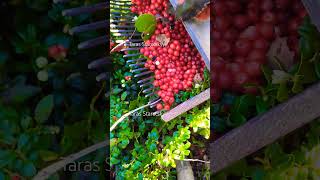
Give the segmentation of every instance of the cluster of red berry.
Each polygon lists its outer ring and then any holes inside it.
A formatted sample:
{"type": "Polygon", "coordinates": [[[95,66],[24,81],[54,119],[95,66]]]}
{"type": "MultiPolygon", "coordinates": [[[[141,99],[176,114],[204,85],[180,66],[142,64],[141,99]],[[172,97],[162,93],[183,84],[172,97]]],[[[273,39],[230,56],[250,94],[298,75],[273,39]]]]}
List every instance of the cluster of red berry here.
{"type": "Polygon", "coordinates": [[[170,17],[169,16],[168,11],[169,4],[169,0],[131,0],[132,4],[131,9],[132,12],[139,14],[148,14],[157,15],[157,14],[166,18],[170,17]]]}
{"type": "Polygon", "coordinates": [[[164,103],[158,103],[155,107],[159,110],[164,109],[168,111],[175,100],[173,96],[181,91],[187,90],[191,88],[195,77],[200,79],[203,78],[204,63],[199,53],[195,47],[191,39],[185,29],[181,21],[172,21],[173,28],[170,27],[170,23],[165,23],[158,20],[155,32],[150,39],[145,42],[145,46],[139,51],[148,58],[144,66],[155,73],[155,79],[153,83],[154,87],[159,87],[157,93],[164,103]],[[161,36],[165,36],[164,41],[170,41],[166,44],[160,43],[158,37],[161,36]]]}
{"type": "Polygon", "coordinates": [[[211,80],[212,82],[212,97],[215,102],[219,101],[223,89],[235,92],[248,93],[257,93],[257,89],[252,87],[246,89],[245,84],[261,84],[261,65],[266,63],[267,59],[266,55],[272,42],[277,37],[287,37],[288,45],[291,51],[298,53],[298,27],[301,23],[306,12],[300,0],[227,0],[217,0],[213,5],[214,12],[213,27],[213,43],[211,50],[213,57],[211,80]]]}

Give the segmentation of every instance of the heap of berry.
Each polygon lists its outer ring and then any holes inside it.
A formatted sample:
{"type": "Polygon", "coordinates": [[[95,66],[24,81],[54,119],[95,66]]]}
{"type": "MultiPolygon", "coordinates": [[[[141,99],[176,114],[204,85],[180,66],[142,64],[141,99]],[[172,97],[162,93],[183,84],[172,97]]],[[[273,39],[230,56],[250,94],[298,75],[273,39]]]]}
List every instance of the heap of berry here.
{"type": "Polygon", "coordinates": [[[166,109],[164,110],[169,110],[175,100],[173,96],[181,91],[190,90],[194,81],[195,77],[203,78],[204,63],[200,55],[180,20],[175,20],[174,16],[166,13],[166,11],[161,11],[161,14],[155,10],[167,10],[167,0],[163,1],[156,0],[146,1],[132,0],[135,5],[132,11],[140,14],[145,13],[155,14],[163,16],[157,20],[156,30],[149,40],[145,41],[145,47],[140,49],[141,54],[142,54],[148,58],[144,66],[154,72],[155,78],[153,84],[157,89],[157,95],[162,99],[163,103],[158,103],[156,106],[157,110],[166,109]],[[164,45],[160,43],[157,37],[161,36],[166,38],[163,38],[170,41],[164,45]],[[165,22],[161,20],[165,18],[165,22]],[[152,8],[156,6],[156,9],[152,8]]]}
{"type": "Polygon", "coordinates": [[[298,50],[298,27],[306,14],[306,12],[300,0],[245,0],[218,0],[213,4],[214,8],[213,32],[212,36],[214,42],[211,48],[211,52],[213,56],[212,70],[213,70],[211,77],[213,88],[212,95],[213,101],[218,101],[221,95],[222,90],[244,93],[256,93],[256,88],[245,88],[246,84],[261,84],[261,65],[266,63],[267,59],[266,55],[273,40],[277,37],[287,37],[289,47],[297,56],[298,50]]]}
{"type": "Polygon", "coordinates": [[[148,14],[157,15],[157,14],[166,18],[170,17],[168,16],[170,15],[166,12],[168,11],[169,0],[131,0],[132,3],[131,10],[133,13],[142,14],[148,14]]]}

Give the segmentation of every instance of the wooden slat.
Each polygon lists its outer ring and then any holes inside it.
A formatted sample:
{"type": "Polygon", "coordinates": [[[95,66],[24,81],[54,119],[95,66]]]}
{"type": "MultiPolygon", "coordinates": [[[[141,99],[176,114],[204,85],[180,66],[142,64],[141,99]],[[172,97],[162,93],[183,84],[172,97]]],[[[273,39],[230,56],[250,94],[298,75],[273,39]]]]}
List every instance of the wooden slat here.
{"type": "Polygon", "coordinates": [[[210,99],[210,89],[206,89],[206,90],[190,99],[180,104],[174,108],[167,112],[161,116],[162,119],[167,122],[186,112],[191,109],[197,106],[210,99]]]}
{"type": "Polygon", "coordinates": [[[210,151],[211,171],[215,173],[250,154],[275,141],[279,138],[308,123],[320,116],[320,83],[309,88],[302,93],[292,98],[288,101],[272,109],[260,117],[256,117],[249,121],[244,125],[231,131],[214,142],[210,144],[210,151]]]}

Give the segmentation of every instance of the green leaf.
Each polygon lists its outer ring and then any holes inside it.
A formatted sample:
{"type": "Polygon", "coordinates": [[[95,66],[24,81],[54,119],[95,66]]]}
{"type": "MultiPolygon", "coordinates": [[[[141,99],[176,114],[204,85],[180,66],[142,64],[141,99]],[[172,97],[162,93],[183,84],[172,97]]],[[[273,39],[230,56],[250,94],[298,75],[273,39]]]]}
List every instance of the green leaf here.
{"type": "Polygon", "coordinates": [[[245,115],[244,117],[240,112],[232,112],[230,115],[230,116],[227,121],[227,124],[232,127],[237,127],[245,123],[246,121],[245,115]]]}
{"type": "Polygon", "coordinates": [[[134,171],[135,170],[136,170],[140,168],[142,164],[140,161],[136,161],[133,165],[132,167],[134,171]]]}
{"type": "Polygon", "coordinates": [[[31,124],[32,120],[33,119],[29,116],[24,116],[21,120],[20,125],[21,123],[21,127],[25,130],[28,129],[31,124]]]}
{"type": "Polygon", "coordinates": [[[292,92],[296,94],[302,92],[304,88],[303,85],[303,76],[299,75],[295,75],[293,78],[293,83],[292,92]]]}
{"type": "Polygon", "coordinates": [[[10,145],[13,145],[16,141],[16,140],[13,135],[9,134],[4,134],[0,133],[0,139],[1,139],[3,143],[10,145]]]}
{"type": "Polygon", "coordinates": [[[23,83],[16,83],[12,88],[8,89],[1,95],[3,97],[1,97],[4,102],[18,104],[25,102],[28,99],[34,96],[40,92],[41,90],[41,88],[30,85],[26,85],[23,83]]]}
{"type": "Polygon", "coordinates": [[[286,101],[289,97],[289,92],[287,87],[287,83],[285,82],[284,82],[280,84],[277,92],[277,99],[279,102],[283,102],[286,101]]]}
{"type": "Polygon", "coordinates": [[[58,159],[59,155],[54,152],[46,150],[40,150],[39,153],[41,159],[46,162],[54,161],[54,160],[58,159]]]}
{"type": "Polygon", "coordinates": [[[119,143],[119,147],[123,149],[127,147],[127,146],[130,142],[128,138],[124,138],[126,139],[121,139],[121,142],[119,143]]]}
{"type": "Polygon", "coordinates": [[[150,152],[154,152],[157,148],[156,144],[154,143],[152,143],[152,145],[151,143],[149,147],[148,145],[148,148],[150,152]]]}
{"type": "Polygon", "coordinates": [[[127,92],[126,91],[122,93],[121,96],[121,100],[124,101],[125,100],[127,96],[127,92]]]}
{"type": "Polygon", "coordinates": [[[117,87],[113,89],[112,90],[112,94],[115,95],[116,95],[122,91],[123,90],[117,87]]]}
{"type": "Polygon", "coordinates": [[[258,114],[261,114],[267,111],[268,111],[269,106],[268,105],[263,99],[264,98],[258,97],[256,99],[256,109],[258,114]]]}
{"type": "Polygon", "coordinates": [[[268,158],[272,161],[277,161],[277,159],[282,158],[280,157],[284,155],[282,154],[284,154],[282,149],[280,145],[277,143],[273,143],[275,144],[272,144],[266,147],[265,150],[265,154],[266,158],[268,158]]]}
{"type": "Polygon", "coordinates": [[[28,177],[31,177],[35,175],[36,173],[36,169],[33,163],[31,162],[24,162],[23,165],[23,167],[20,171],[21,175],[28,177]]]}
{"type": "Polygon", "coordinates": [[[23,149],[27,144],[28,142],[29,144],[29,136],[26,134],[21,134],[19,137],[17,146],[19,150],[23,149]]]}
{"type": "Polygon", "coordinates": [[[277,170],[282,172],[293,166],[295,162],[294,161],[294,156],[290,154],[284,154],[286,155],[278,156],[280,157],[271,163],[276,167],[277,170]]]}
{"type": "Polygon", "coordinates": [[[320,48],[320,34],[317,29],[316,26],[313,25],[309,17],[308,17],[304,19],[302,26],[300,26],[298,31],[300,36],[299,49],[302,55],[302,60],[307,60],[311,59],[315,52],[316,53],[320,48]]]}
{"type": "Polygon", "coordinates": [[[291,79],[291,75],[288,73],[284,71],[280,70],[273,70],[272,79],[272,84],[280,84],[286,82],[287,82],[291,79]]]}
{"type": "Polygon", "coordinates": [[[150,34],[153,34],[155,30],[156,20],[155,16],[154,16],[150,14],[144,14],[140,15],[137,19],[135,23],[135,26],[139,32],[146,32],[150,34]]]}
{"type": "Polygon", "coordinates": [[[253,172],[252,179],[253,180],[263,180],[265,176],[266,172],[261,169],[257,169],[253,172]]]}
{"type": "Polygon", "coordinates": [[[0,168],[2,168],[6,166],[12,162],[16,159],[16,156],[14,152],[9,150],[0,150],[0,168]]]}
{"type": "Polygon", "coordinates": [[[303,77],[302,83],[307,84],[314,83],[317,79],[317,77],[313,62],[307,61],[305,61],[301,60],[299,70],[297,74],[302,75],[303,77]]]}
{"type": "Polygon", "coordinates": [[[53,95],[48,95],[40,100],[36,107],[35,112],[35,120],[39,123],[44,123],[49,117],[53,110],[54,106],[54,102],[53,95]]]}
{"type": "Polygon", "coordinates": [[[232,105],[233,105],[235,100],[236,100],[236,97],[233,95],[228,93],[224,93],[221,100],[221,104],[232,105]]]}
{"type": "Polygon", "coordinates": [[[267,81],[269,85],[272,81],[272,74],[273,74],[271,69],[265,65],[262,65],[261,68],[265,78],[267,81]]]}
{"type": "Polygon", "coordinates": [[[211,119],[211,124],[210,122],[211,128],[209,128],[216,132],[225,132],[226,128],[227,124],[226,126],[226,121],[221,118],[217,116],[213,116],[211,119]]]}
{"type": "Polygon", "coordinates": [[[245,115],[246,114],[249,112],[251,106],[255,105],[255,97],[252,95],[245,95],[238,97],[235,102],[233,107],[232,108],[232,112],[237,112],[245,115]]]}

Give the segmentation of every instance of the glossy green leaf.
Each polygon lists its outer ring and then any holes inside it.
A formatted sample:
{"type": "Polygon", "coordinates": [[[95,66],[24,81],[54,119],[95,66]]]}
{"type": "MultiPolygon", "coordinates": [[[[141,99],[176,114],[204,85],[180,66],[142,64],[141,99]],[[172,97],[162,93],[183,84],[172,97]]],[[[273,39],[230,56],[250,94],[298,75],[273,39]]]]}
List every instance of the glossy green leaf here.
{"type": "Polygon", "coordinates": [[[121,96],[121,100],[124,101],[126,99],[127,95],[128,95],[126,91],[122,93],[121,96]]]}
{"type": "Polygon", "coordinates": [[[135,26],[139,32],[147,32],[151,34],[153,34],[154,30],[155,30],[156,20],[155,16],[154,16],[150,14],[143,14],[139,16],[135,22],[135,26]]]}
{"type": "Polygon", "coordinates": [[[261,114],[267,111],[268,111],[269,107],[268,103],[263,100],[263,98],[259,97],[257,97],[256,100],[256,109],[258,114],[261,114]]]}
{"type": "Polygon", "coordinates": [[[54,107],[54,104],[53,95],[50,95],[46,96],[39,101],[35,109],[35,119],[39,124],[43,123],[48,119],[52,112],[54,107]]]}
{"type": "Polygon", "coordinates": [[[133,164],[132,168],[133,166],[133,170],[137,170],[139,168],[141,168],[139,167],[143,164],[139,161],[137,161],[133,164]]]}

